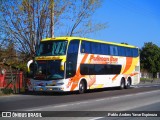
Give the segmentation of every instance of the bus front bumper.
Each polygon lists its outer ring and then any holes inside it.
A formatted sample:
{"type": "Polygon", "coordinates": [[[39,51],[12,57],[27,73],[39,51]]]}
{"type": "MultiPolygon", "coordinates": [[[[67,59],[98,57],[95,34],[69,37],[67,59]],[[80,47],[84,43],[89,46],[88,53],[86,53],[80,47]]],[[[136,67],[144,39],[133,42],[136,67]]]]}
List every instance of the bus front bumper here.
{"type": "Polygon", "coordinates": [[[37,91],[48,92],[64,92],[64,87],[60,86],[33,86],[33,91],[37,91]]]}

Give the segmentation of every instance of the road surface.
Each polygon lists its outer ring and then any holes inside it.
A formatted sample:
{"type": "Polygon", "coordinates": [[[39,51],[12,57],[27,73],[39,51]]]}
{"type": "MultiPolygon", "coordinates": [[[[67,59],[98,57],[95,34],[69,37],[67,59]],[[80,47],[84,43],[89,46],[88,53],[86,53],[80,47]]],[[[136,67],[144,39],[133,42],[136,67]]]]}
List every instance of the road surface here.
{"type": "MultiPolygon", "coordinates": [[[[78,119],[89,119],[94,120],[99,119],[101,120],[106,119],[104,115],[107,114],[108,116],[108,111],[132,111],[149,111],[149,112],[153,111],[153,113],[156,111],[160,111],[160,84],[156,83],[157,84],[142,84],[134,86],[130,89],[119,90],[117,89],[106,89],[94,90],[87,92],[89,93],[81,94],[72,93],[62,94],[55,93],[41,94],[32,94],[30,95],[26,94],[18,95],[6,96],[0,97],[0,111],[33,111],[31,112],[38,111],[51,111],[51,112],[43,113],[42,115],[56,116],[58,118],[54,118],[59,120],[61,116],[63,120],[64,118],[62,116],[70,116],[66,118],[64,119],[74,119],[75,116],[77,120],[78,119]],[[80,111],[90,111],[88,112],[78,112],[80,111]],[[53,112],[54,111],[64,111],[62,112],[53,112]],[[77,118],[82,116],[85,115],[85,117],[79,118],[77,118]],[[97,112],[100,111],[102,112],[97,112]]],[[[109,117],[109,119],[117,119],[115,115],[115,117],[109,117]]],[[[158,119],[158,117],[152,117],[152,119],[158,119]]],[[[145,118],[147,117],[141,117],[141,119],[145,118]]],[[[123,119],[121,118],[123,117],[119,118],[118,119],[123,119]]],[[[129,119],[131,119],[130,116],[129,119]]],[[[147,119],[149,118],[148,116],[147,119]]],[[[43,119],[45,118],[40,118],[43,119]]]]}

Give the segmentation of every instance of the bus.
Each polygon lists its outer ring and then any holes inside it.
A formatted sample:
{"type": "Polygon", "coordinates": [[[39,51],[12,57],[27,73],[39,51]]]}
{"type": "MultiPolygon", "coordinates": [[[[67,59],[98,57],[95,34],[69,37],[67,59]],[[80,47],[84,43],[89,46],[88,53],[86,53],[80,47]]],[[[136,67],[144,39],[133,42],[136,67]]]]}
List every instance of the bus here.
{"type": "Polygon", "coordinates": [[[78,91],[79,93],[83,93],[90,89],[104,88],[113,87],[118,87],[121,89],[128,88],[132,85],[137,85],[140,81],[140,69],[139,50],[137,47],[130,45],[123,44],[90,39],[78,37],[58,37],[54,38],[50,38],[42,39],[36,53],[35,59],[30,61],[27,63],[29,75],[33,76],[27,81],[28,91],[46,91],[57,92],[74,91],[78,91]]]}

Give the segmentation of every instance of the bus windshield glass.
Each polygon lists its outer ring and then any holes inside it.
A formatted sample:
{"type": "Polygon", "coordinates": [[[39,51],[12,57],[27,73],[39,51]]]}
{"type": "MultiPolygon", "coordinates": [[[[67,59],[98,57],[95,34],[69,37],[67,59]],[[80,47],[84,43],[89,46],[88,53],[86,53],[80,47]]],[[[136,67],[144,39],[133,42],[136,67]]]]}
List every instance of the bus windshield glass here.
{"type": "Polygon", "coordinates": [[[64,77],[64,71],[60,69],[61,61],[62,60],[52,60],[46,61],[47,60],[43,61],[35,61],[34,68],[35,73],[34,74],[34,79],[41,80],[41,79],[46,80],[52,80],[63,79],[64,77]]]}
{"type": "Polygon", "coordinates": [[[66,40],[61,40],[59,41],[45,41],[41,42],[38,50],[36,54],[36,56],[56,56],[65,55],[66,54],[67,42],[66,40]]]}

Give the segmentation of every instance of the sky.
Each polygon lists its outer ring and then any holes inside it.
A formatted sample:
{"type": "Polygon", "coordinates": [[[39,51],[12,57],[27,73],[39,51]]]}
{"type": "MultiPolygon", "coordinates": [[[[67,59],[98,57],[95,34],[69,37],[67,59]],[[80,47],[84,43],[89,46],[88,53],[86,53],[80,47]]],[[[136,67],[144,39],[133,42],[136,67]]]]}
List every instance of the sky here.
{"type": "Polygon", "coordinates": [[[93,18],[95,22],[107,22],[107,28],[102,30],[95,33],[90,34],[89,38],[97,39],[106,41],[122,43],[123,42],[136,46],[140,48],[144,46],[144,43],[148,42],[152,42],[160,47],[160,0],[103,0],[103,3],[101,7],[94,13],[93,18]]]}

